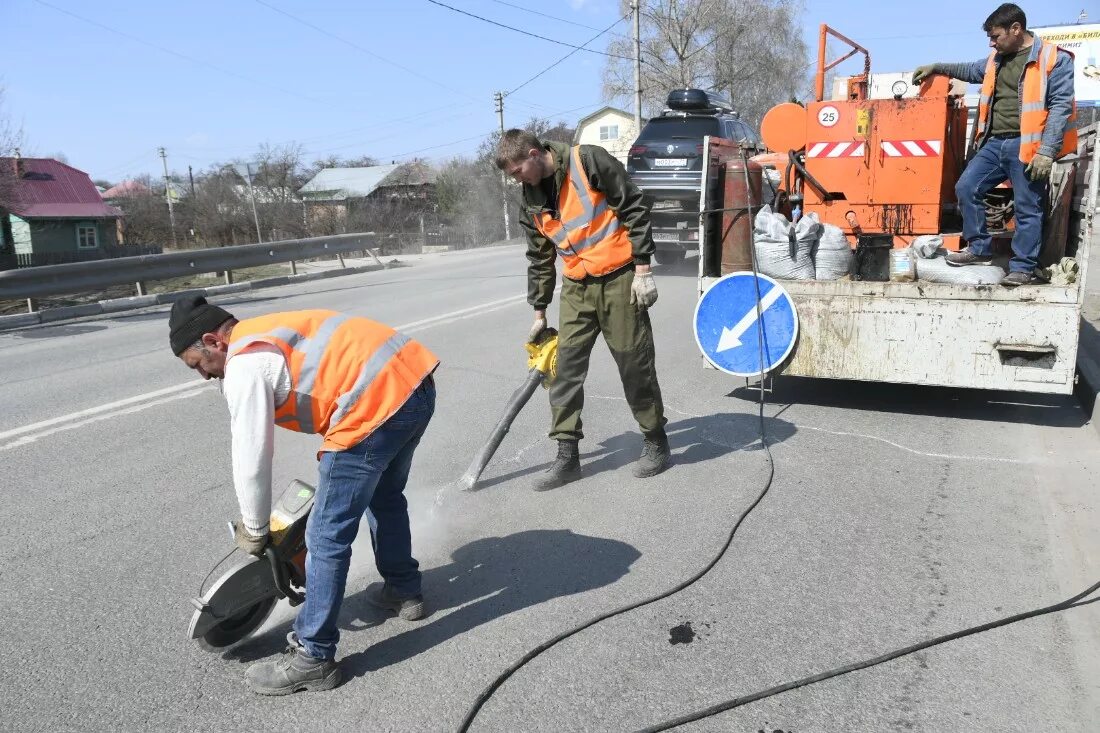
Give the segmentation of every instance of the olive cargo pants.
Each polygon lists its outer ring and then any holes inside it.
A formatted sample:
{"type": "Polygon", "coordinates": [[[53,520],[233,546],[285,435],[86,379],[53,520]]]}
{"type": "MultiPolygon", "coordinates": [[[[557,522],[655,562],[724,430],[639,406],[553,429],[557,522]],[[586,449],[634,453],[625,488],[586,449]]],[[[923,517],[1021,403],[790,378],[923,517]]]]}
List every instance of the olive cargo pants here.
{"type": "Polygon", "coordinates": [[[552,417],[551,438],[557,440],[579,440],[583,438],[581,414],[584,401],[583,385],[588,371],[591,352],[598,335],[602,334],[618,367],[626,399],[644,435],[662,435],[665,422],[662,398],[655,370],[655,355],[650,317],[647,311],[638,309],[629,302],[635,269],[629,265],[604,277],[588,277],[581,282],[563,278],[560,299],[560,313],[557,373],[549,388],[552,417]]]}

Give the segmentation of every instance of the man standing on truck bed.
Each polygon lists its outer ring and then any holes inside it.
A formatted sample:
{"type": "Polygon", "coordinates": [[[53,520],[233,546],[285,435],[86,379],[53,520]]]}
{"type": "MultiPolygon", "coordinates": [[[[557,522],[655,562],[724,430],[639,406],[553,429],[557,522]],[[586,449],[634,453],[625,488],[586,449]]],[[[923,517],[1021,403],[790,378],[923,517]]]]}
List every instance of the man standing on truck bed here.
{"type": "Polygon", "coordinates": [[[959,266],[991,262],[991,237],[987,230],[984,196],[1007,179],[1013,186],[1015,227],[1009,273],[1001,283],[1009,287],[1042,281],[1035,274],[1040,254],[1044,200],[1053,161],[1077,150],[1072,54],[1026,30],[1026,13],[1014,3],[1000,5],[982,24],[993,50],[987,59],[969,63],[937,63],[919,67],[913,74],[914,84],[930,74],[943,74],[971,83],[982,83],[977,124],[979,151],[966,167],[956,186],[966,248],[946,256],[949,264],[959,266]]]}
{"type": "Polygon", "coordinates": [[[627,400],[644,436],[644,450],[632,473],[640,479],[662,473],[671,463],[661,394],[656,374],[652,328],[647,310],[658,298],[649,260],[654,251],[648,211],[639,189],[630,181],[623,165],[601,147],[586,145],[572,147],[554,142],[542,143],[536,136],[519,128],[504,132],[497,150],[496,166],[523,185],[523,206],[520,219],[528,238],[528,300],[536,314],[528,339],[534,343],[547,325],[546,310],[553,297],[556,255],[563,261],[557,374],[550,387],[552,419],[551,438],[558,441],[557,459],[536,484],[536,490],[554,489],[581,477],[578,443],[582,436],[583,386],[596,337],[602,332],[618,368],[627,400]]]}

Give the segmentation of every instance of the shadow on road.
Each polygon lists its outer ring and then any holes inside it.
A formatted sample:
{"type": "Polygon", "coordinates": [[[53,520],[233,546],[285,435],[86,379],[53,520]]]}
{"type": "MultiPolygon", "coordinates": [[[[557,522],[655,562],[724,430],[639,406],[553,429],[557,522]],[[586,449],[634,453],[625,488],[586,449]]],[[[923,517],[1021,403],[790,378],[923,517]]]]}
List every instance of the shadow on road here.
{"type": "MultiPolygon", "coordinates": [[[[776,379],[767,400],[771,403],[806,404],[855,410],[999,422],[1013,422],[1052,427],[1080,427],[1088,421],[1073,395],[1053,395],[927,386],[894,384],[781,376],[776,379]]],[[[760,397],[757,387],[735,389],[730,395],[753,403],[760,397]]]]}
{"type": "Polygon", "coordinates": [[[693,254],[679,262],[662,264],[657,262],[653,263],[653,272],[657,278],[669,276],[675,277],[697,278],[699,263],[697,256],[693,254]]]}
{"type": "MultiPolygon", "coordinates": [[[[759,417],[750,413],[724,413],[713,415],[696,417],[670,422],[666,427],[673,455],[674,471],[676,465],[688,465],[716,459],[734,451],[759,449],[759,417]]],[[[622,469],[635,461],[641,455],[642,437],[638,432],[630,431],[600,442],[595,449],[586,449],[585,441],[581,441],[582,470],[586,478],[606,472],[622,469]]],[[[549,460],[504,474],[482,479],[474,491],[479,491],[547,470],[552,462],[553,444],[548,440],[545,455],[549,460]]],[[[765,418],[765,425],[770,444],[785,441],[795,434],[796,428],[792,423],[776,418],[765,418]]],[[[570,484],[557,491],[568,490],[570,484]]]]}
{"type": "MultiPolygon", "coordinates": [[[[493,620],[558,597],[580,593],[607,586],[621,579],[641,554],[633,547],[620,541],[577,534],[569,530],[530,530],[502,537],[480,538],[453,551],[450,564],[424,570],[423,585],[430,616],[424,620],[407,624],[408,630],[383,640],[364,651],[345,656],[341,663],[346,675],[357,676],[401,662],[493,620]]],[[[375,627],[394,615],[370,606],[365,591],[345,598],[341,615],[342,635],[375,627]]],[[[248,663],[281,651],[291,626],[288,621],[222,656],[226,659],[248,663]]]]}

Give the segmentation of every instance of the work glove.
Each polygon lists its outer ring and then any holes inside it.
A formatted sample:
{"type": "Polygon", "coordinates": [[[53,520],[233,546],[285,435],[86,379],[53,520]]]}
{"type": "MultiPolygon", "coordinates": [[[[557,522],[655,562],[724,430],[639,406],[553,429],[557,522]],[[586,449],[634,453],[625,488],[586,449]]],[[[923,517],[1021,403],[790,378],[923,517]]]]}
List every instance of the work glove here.
{"type": "Polygon", "coordinates": [[[642,273],[636,271],[631,288],[631,292],[630,303],[639,309],[644,310],[652,306],[657,300],[658,294],[654,278],[651,271],[647,271],[642,273]]]}
{"type": "Polygon", "coordinates": [[[1053,162],[1052,157],[1040,154],[1036,154],[1025,170],[1030,180],[1035,181],[1044,180],[1048,180],[1051,174],[1053,162]]]}
{"type": "Polygon", "coordinates": [[[234,523],[234,539],[238,548],[251,555],[259,556],[262,555],[269,541],[269,534],[265,531],[260,535],[254,535],[247,529],[242,521],[234,523]]]}
{"type": "Polygon", "coordinates": [[[913,72],[912,79],[912,84],[919,84],[925,78],[936,73],[937,73],[935,64],[921,65],[913,72]]]}
{"type": "Polygon", "coordinates": [[[547,327],[547,321],[544,314],[537,314],[528,335],[527,343],[536,343],[539,337],[547,327]]]}

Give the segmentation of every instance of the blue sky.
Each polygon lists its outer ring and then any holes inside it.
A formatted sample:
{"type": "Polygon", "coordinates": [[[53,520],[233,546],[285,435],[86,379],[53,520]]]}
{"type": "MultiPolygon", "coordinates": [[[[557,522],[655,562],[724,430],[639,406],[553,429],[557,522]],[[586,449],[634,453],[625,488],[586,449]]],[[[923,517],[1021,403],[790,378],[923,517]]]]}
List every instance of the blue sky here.
{"type": "MultiPolygon", "coordinates": [[[[492,93],[512,90],[572,50],[489,24],[421,0],[190,0],[179,4],[130,0],[0,0],[0,84],[6,88],[6,113],[23,125],[32,155],[65,154],[72,165],[111,182],[140,172],[161,173],[156,147],[165,146],[173,171],[200,170],[214,162],[251,157],[258,143],[301,142],[308,157],[369,155],[388,161],[420,156],[436,160],[473,153],[484,135],[498,126],[492,93]]],[[[983,57],[987,43],[979,26],[997,2],[923,0],[919,3],[860,0],[807,0],[803,26],[813,60],[819,23],[825,22],[870,49],[873,71],[898,71],[936,60],[965,60],[983,57]]],[[[581,45],[620,17],[618,0],[440,0],[459,9],[567,43],[581,45]]],[[[505,102],[505,125],[518,125],[535,115],[571,123],[602,105],[600,82],[605,57],[581,51],[518,91],[505,102]]],[[[1032,26],[1074,23],[1087,0],[1048,0],[1032,7],[1022,3],[1032,26]]],[[[629,20],[612,30],[629,35],[629,20]]],[[[854,60],[839,71],[859,69],[854,60]]],[[[1100,22],[1099,7],[1088,22],[1100,22]]],[[[605,50],[602,38],[591,47],[605,50]]]]}

